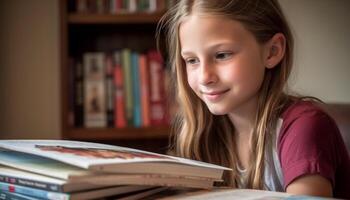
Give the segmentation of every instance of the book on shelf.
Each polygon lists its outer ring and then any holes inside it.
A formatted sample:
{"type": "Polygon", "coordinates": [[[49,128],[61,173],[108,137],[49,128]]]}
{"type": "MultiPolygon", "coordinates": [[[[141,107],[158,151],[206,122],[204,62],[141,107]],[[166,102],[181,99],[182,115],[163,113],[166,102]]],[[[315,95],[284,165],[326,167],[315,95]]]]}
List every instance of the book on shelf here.
{"type": "Polygon", "coordinates": [[[115,124],[114,122],[115,127],[120,128],[126,127],[127,123],[126,121],[125,106],[125,99],[124,101],[125,96],[124,91],[125,91],[124,86],[124,82],[122,70],[121,55],[121,53],[122,52],[118,51],[113,54],[114,62],[114,86],[115,90],[114,99],[115,104],[114,109],[114,114],[115,112],[114,118],[115,124]]]}
{"type": "Polygon", "coordinates": [[[114,79],[114,70],[113,57],[109,55],[107,55],[105,60],[106,70],[106,106],[107,114],[106,112],[107,118],[107,127],[114,127],[114,115],[115,107],[114,109],[115,103],[115,98],[114,94],[115,90],[114,79]]]}
{"type": "Polygon", "coordinates": [[[42,198],[43,197],[47,198],[53,196],[57,199],[82,199],[95,198],[105,196],[140,190],[148,189],[161,186],[165,187],[198,188],[202,188],[209,189],[213,187],[214,183],[222,181],[222,175],[224,171],[231,169],[215,165],[187,159],[138,150],[129,148],[95,143],[61,140],[0,140],[0,186],[7,192],[16,191],[20,194],[42,198]]]}
{"type": "Polygon", "coordinates": [[[84,54],[84,118],[86,127],[106,127],[107,125],[106,91],[105,82],[106,77],[105,68],[105,54],[101,52],[90,52],[84,54]]]}
{"type": "Polygon", "coordinates": [[[76,0],[75,3],[76,3],[75,10],[77,13],[81,13],[86,14],[86,13],[95,14],[115,14],[136,13],[140,12],[149,13],[162,12],[167,9],[174,5],[174,0],[117,0],[76,0]]]}
{"type": "Polygon", "coordinates": [[[161,56],[159,52],[155,51],[149,51],[148,54],[149,64],[150,78],[151,76],[150,85],[150,116],[151,124],[153,125],[157,125],[166,124],[167,122],[166,114],[165,91],[164,85],[165,81],[165,77],[163,67],[163,61],[161,56]],[[159,84],[159,83],[163,83],[164,84],[159,84]]]}
{"type": "Polygon", "coordinates": [[[70,87],[72,91],[73,99],[71,101],[75,105],[69,107],[69,113],[73,113],[74,123],[68,123],[78,127],[96,128],[99,127],[111,127],[122,128],[127,126],[132,127],[144,127],[168,125],[170,120],[168,113],[169,106],[166,104],[167,98],[165,86],[166,86],[166,70],[162,59],[160,53],[154,50],[148,50],[145,52],[140,52],[125,48],[111,52],[87,52],[82,54],[82,61],[78,58],[74,62],[72,73],[75,78],[70,87]]]}

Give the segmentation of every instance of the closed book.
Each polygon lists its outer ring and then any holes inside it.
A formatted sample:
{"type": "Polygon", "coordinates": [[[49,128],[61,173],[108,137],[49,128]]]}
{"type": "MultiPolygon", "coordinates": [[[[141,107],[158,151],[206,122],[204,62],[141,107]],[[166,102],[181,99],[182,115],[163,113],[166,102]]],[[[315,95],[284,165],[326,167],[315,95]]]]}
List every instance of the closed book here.
{"type": "Polygon", "coordinates": [[[83,64],[79,61],[77,61],[74,65],[74,84],[73,88],[74,98],[73,97],[74,105],[74,126],[77,127],[83,127],[84,123],[84,73],[83,64]]]}
{"type": "Polygon", "coordinates": [[[165,99],[166,97],[164,89],[164,65],[160,53],[154,50],[150,50],[148,54],[149,63],[150,79],[150,112],[151,124],[154,125],[162,125],[166,124],[166,110],[165,99]]]}
{"type": "Polygon", "coordinates": [[[221,180],[224,170],[230,170],[227,168],[211,164],[183,158],[160,154],[129,148],[96,143],[62,140],[0,140],[0,146],[2,155],[0,164],[7,165],[12,162],[15,168],[33,165],[40,162],[39,166],[33,167],[36,173],[46,172],[44,166],[56,168],[54,171],[49,171],[51,175],[56,174],[67,178],[71,178],[75,177],[75,180],[92,180],[85,177],[102,175],[101,177],[109,175],[147,175],[170,176],[182,178],[200,179],[221,180]],[[17,154],[14,156],[8,155],[12,153],[20,153],[25,154],[21,156],[17,154]],[[34,158],[38,159],[42,158],[42,160],[31,162],[34,158]],[[68,169],[71,173],[66,173],[68,169]]]}
{"type": "Polygon", "coordinates": [[[140,87],[139,64],[139,54],[136,52],[132,52],[131,57],[132,78],[133,94],[133,126],[136,127],[141,127],[142,123],[141,114],[141,106],[140,91],[140,87]]]}
{"type": "Polygon", "coordinates": [[[89,53],[85,53],[84,56],[84,123],[86,127],[107,127],[107,116],[106,101],[105,78],[105,54],[101,52],[93,52],[89,53]]]}
{"type": "Polygon", "coordinates": [[[144,54],[140,54],[139,57],[139,67],[140,79],[139,83],[140,87],[140,93],[142,122],[142,126],[146,126],[146,127],[151,125],[150,121],[150,101],[149,94],[150,96],[149,85],[149,69],[147,61],[147,56],[144,54]]]}
{"type": "Polygon", "coordinates": [[[133,94],[133,86],[132,75],[131,56],[131,50],[129,49],[123,49],[121,53],[122,55],[122,67],[123,71],[124,89],[126,108],[126,117],[127,123],[129,126],[133,126],[133,107],[134,103],[133,94]]]}
{"type": "Polygon", "coordinates": [[[115,121],[114,123],[116,128],[122,128],[126,127],[127,124],[126,119],[126,114],[125,110],[126,108],[125,99],[125,95],[124,84],[122,67],[121,60],[121,52],[117,50],[114,54],[114,78],[115,98],[114,109],[115,107],[114,116],[115,121]]]}
{"type": "Polygon", "coordinates": [[[116,186],[105,188],[93,190],[84,191],[72,193],[66,193],[54,192],[28,187],[17,185],[0,182],[0,191],[5,191],[11,193],[15,193],[27,196],[41,199],[56,200],[79,200],[83,199],[85,200],[94,199],[102,197],[106,197],[114,195],[128,193],[136,191],[143,190],[150,187],[144,186],[116,186]]]}
{"type": "Polygon", "coordinates": [[[114,71],[113,58],[111,55],[107,55],[109,56],[106,56],[105,64],[106,68],[106,106],[107,124],[107,126],[110,127],[114,127],[114,121],[115,113],[114,115],[115,107],[114,109],[115,103],[115,95],[114,76],[114,71]]]}
{"type": "Polygon", "coordinates": [[[2,190],[0,190],[0,199],[5,200],[38,200],[40,199],[36,198],[20,194],[8,191],[2,190]]]}

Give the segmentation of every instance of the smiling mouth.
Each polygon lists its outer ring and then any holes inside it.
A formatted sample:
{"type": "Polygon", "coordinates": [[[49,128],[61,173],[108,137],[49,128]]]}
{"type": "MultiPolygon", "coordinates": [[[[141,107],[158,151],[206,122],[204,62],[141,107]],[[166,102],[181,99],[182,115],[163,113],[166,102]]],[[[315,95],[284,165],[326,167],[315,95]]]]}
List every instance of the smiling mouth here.
{"type": "Polygon", "coordinates": [[[201,92],[206,99],[210,101],[214,101],[219,99],[221,97],[227,92],[230,90],[228,89],[226,90],[221,91],[207,92],[201,92]]]}

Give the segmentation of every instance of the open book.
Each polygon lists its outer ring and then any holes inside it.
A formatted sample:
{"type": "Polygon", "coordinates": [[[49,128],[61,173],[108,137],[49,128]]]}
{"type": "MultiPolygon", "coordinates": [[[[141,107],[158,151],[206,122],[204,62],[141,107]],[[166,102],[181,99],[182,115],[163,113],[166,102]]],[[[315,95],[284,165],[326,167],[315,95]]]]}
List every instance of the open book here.
{"type": "Polygon", "coordinates": [[[20,186],[46,190],[52,192],[71,193],[94,189],[101,189],[107,187],[126,185],[143,186],[168,186],[211,189],[216,181],[222,181],[222,175],[224,170],[231,170],[224,167],[192,160],[171,156],[153,153],[129,148],[94,143],[62,140],[0,140],[0,183],[10,179],[17,180],[16,184],[20,186]]]}

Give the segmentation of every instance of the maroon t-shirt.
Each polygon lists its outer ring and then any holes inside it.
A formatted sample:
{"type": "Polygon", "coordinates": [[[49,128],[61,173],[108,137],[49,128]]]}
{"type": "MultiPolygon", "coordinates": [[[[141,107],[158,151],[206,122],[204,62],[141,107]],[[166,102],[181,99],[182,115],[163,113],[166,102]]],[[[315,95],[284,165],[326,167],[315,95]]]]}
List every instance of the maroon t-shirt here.
{"type": "Polygon", "coordinates": [[[331,183],[333,187],[333,197],[350,199],[350,158],[339,130],[334,120],[314,103],[306,101],[300,101],[288,107],[282,115],[283,122],[278,140],[278,153],[284,178],[284,187],[285,189],[292,181],[301,176],[311,174],[318,174],[328,179],[331,183]]]}

